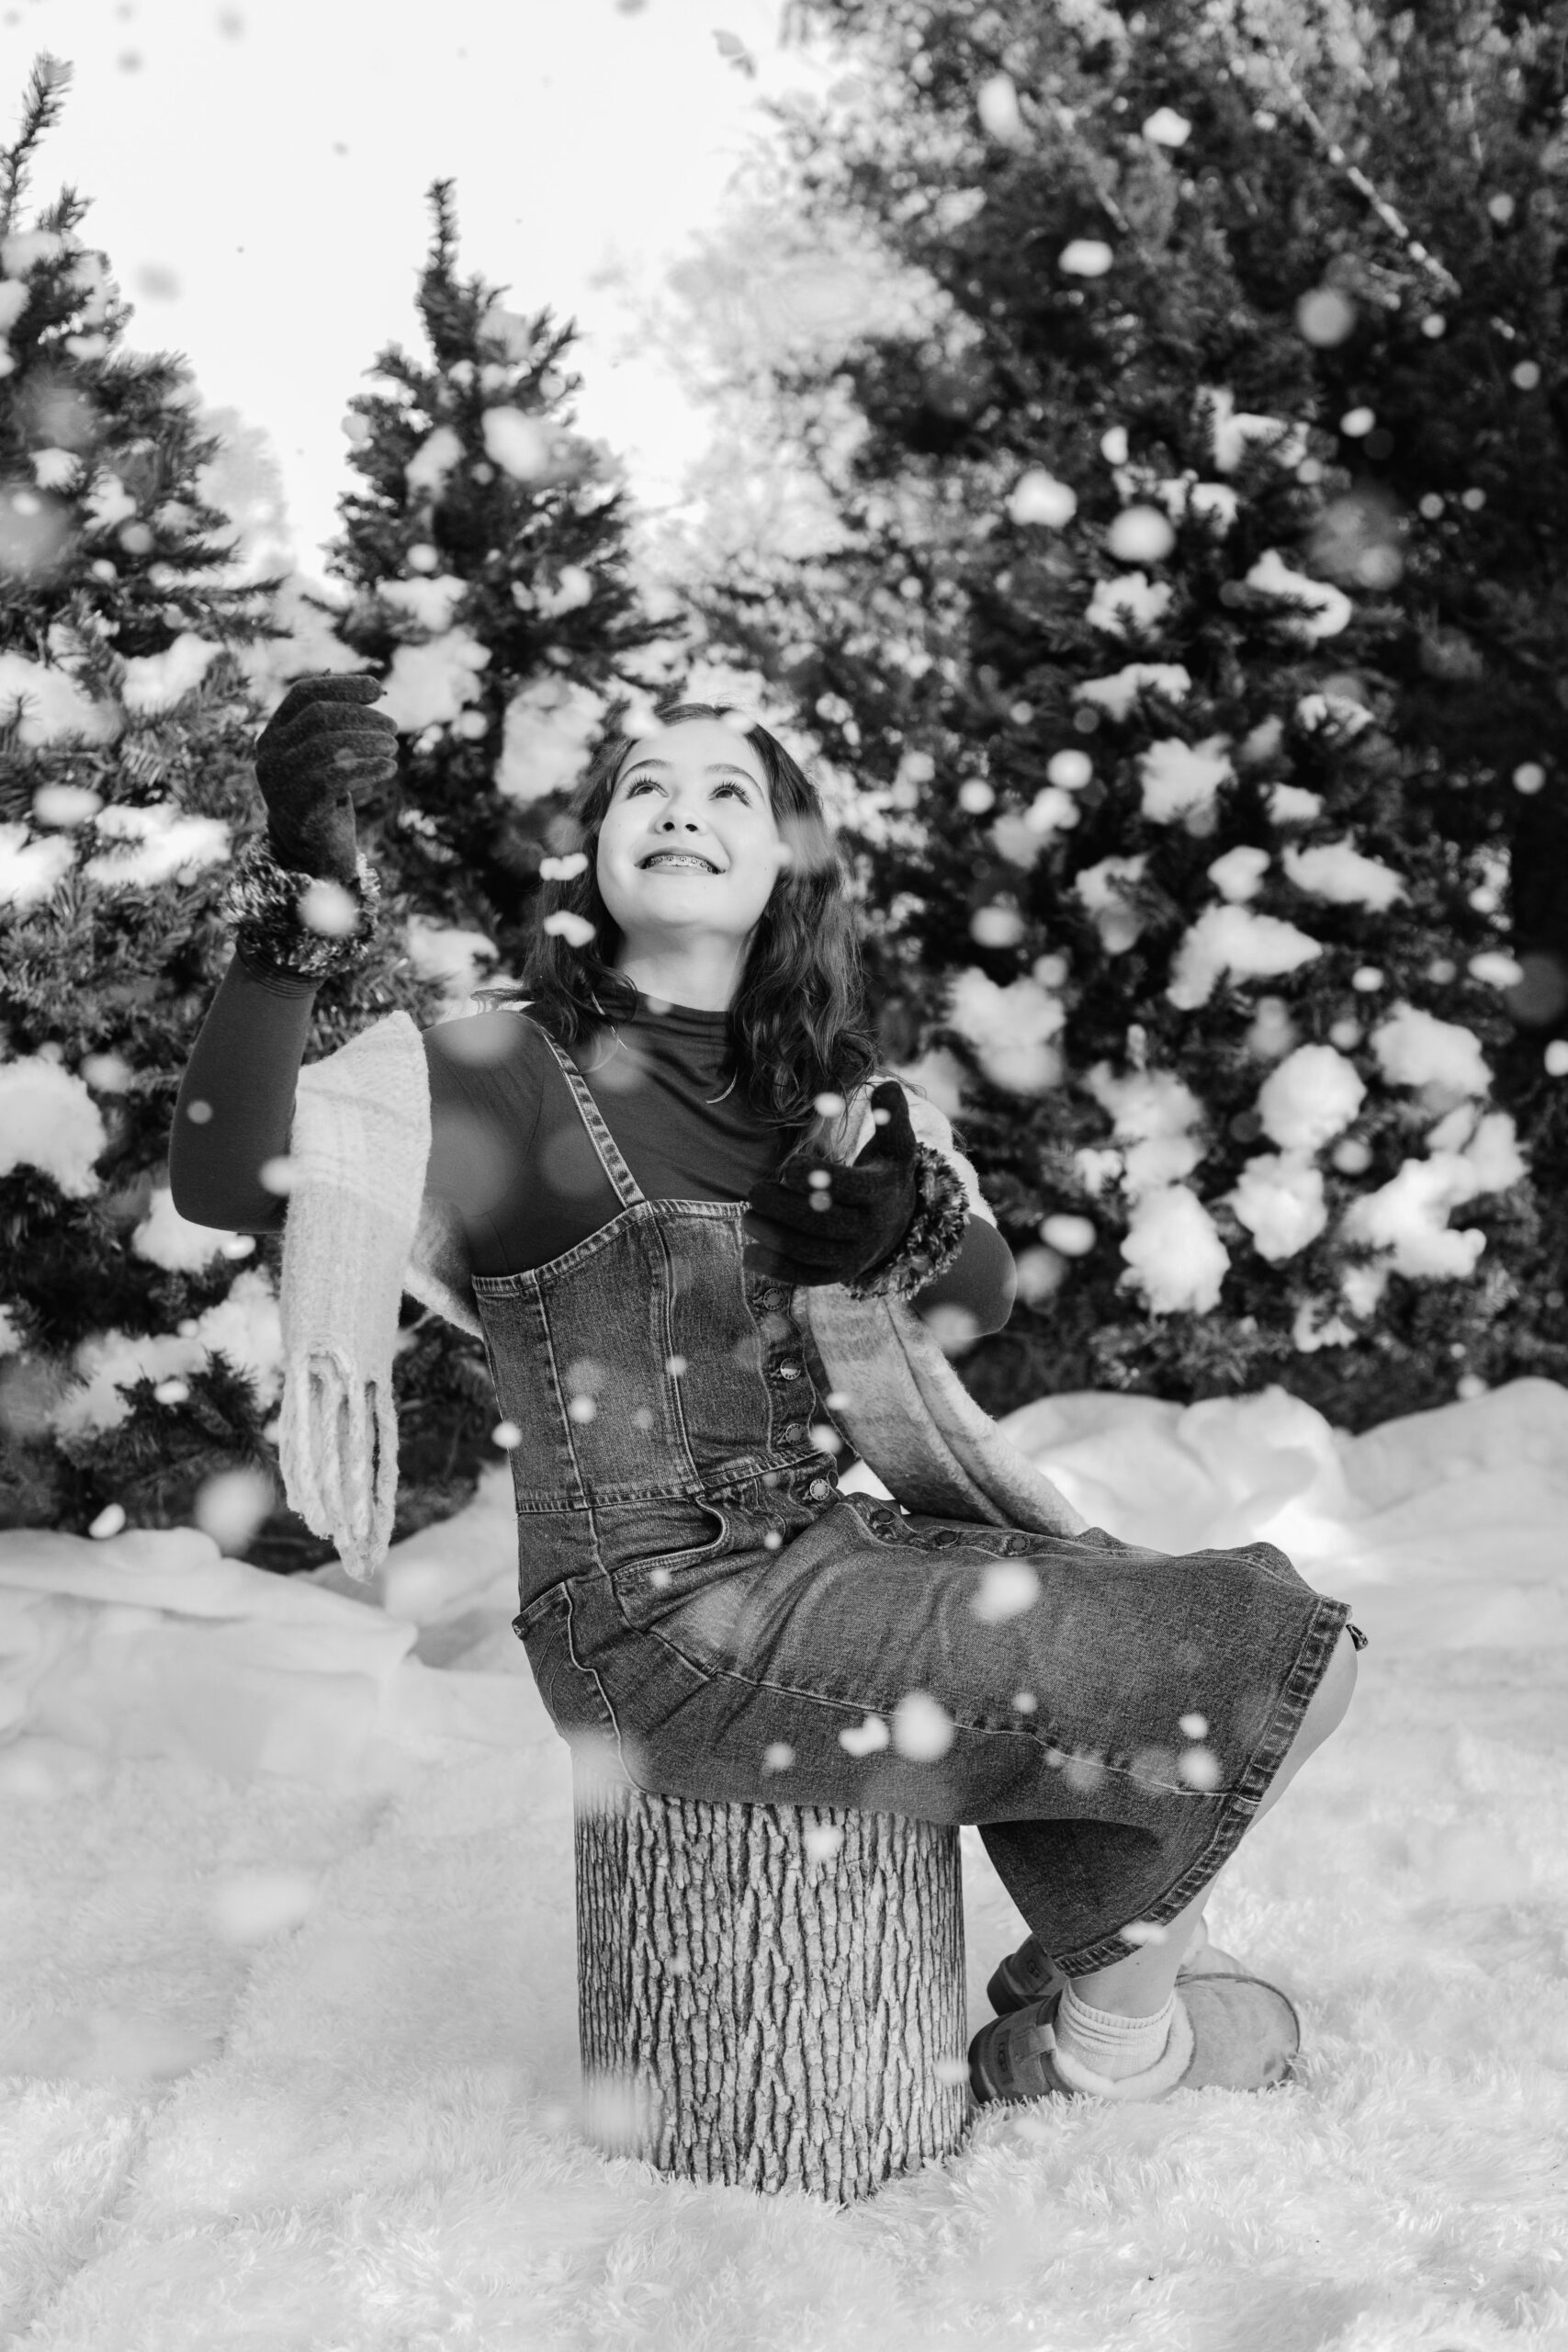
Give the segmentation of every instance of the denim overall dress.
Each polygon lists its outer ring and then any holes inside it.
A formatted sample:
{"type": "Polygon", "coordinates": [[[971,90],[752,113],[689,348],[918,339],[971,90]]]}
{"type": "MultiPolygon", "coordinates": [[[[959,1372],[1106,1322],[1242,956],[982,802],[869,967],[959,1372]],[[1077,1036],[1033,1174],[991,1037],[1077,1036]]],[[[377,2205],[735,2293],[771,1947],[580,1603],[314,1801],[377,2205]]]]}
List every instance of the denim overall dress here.
{"type": "Polygon", "coordinates": [[[471,1279],[500,1408],[520,1434],[510,1454],[519,1532],[520,1611],[513,1622],[554,1726],[630,1787],[702,1800],[841,1807],[977,1826],[998,1873],[1043,1949],[1071,1974],[1111,1963],[1134,1947],[1118,1933],[1131,1922],[1163,1923],[1197,1895],[1235,1849],[1296,1732],[1349,1611],[1307,1586],[1282,1553],[1266,1544],[1174,1556],[1129,1545],[1096,1528],[1071,1538],[903,1512],[897,1502],[838,1488],[828,1401],[815,1391],[789,1286],[745,1266],[744,1203],[645,1197],[574,1062],[547,1036],[621,1207],[605,1225],[542,1267],[471,1279]]]}

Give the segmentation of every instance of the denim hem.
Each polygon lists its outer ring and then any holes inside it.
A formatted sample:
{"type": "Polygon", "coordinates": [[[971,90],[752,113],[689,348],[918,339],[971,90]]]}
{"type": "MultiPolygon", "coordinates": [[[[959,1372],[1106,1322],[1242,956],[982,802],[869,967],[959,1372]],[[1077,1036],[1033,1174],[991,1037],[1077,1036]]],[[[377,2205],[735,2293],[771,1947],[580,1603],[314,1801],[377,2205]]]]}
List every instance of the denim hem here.
{"type": "MultiPolygon", "coordinates": [[[[1273,1713],[1247,1768],[1215,1815],[1213,1834],[1201,1854],[1152,1902],[1141,1905],[1129,1917],[1154,1926],[1164,1926],[1201,1892],[1233,1854],[1300,1728],[1305,1711],[1325,1671],[1335,1644],[1349,1618],[1349,1605],[1320,1596],[1273,1713]]],[[[1111,1965],[1142,1947],[1115,1933],[1085,1946],[1050,1955],[1064,1975],[1080,1975],[1111,1965]]]]}

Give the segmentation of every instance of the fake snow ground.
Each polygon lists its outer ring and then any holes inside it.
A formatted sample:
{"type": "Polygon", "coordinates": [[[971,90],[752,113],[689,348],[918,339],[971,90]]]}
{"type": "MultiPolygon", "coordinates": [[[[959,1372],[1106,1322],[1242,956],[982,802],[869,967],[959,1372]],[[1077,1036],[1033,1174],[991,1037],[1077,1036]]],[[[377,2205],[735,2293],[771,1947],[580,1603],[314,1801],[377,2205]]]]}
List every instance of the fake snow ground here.
{"type": "MultiPolygon", "coordinates": [[[[1348,1440],[1281,1393],[1192,1408],[1091,1394],[1038,1401],[1003,1425],[1094,1521],[1172,1552],[1267,1536],[1370,1633],[1350,1716],[1220,1879],[1209,1915],[1215,1939],[1296,1996],[1306,2032],[1301,2081],[1268,2096],[1201,2091],[1146,2108],[1045,2103],[979,2112],[957,2156],[855,2207],[665,2182],[635,2159],[604,2160],[581,2136],[576,2037],[570,1758],[545,1718],[514,1635],[514,1525],[503,1464],[462,1516],[400,1544],[368,1593],[336,1567],[288,1580],[226,1560],[196,1531],[130,1532],[100,1543],[49,1532],[0,1532],[0,1826],[6,1894],[0,2010],[0,2343],[50,2352],[433,2352],[646,2346],[660,2352],[912,2352],[955,2345],[1048,2352],[1469,2352],[1568,2345],[1568,1390],[1530,1380],[1348,1440]]],[[[972,1828],[963,1832],[971,2032],[988,2018],[985,1978],[1024,1932],[972,1828]]]]}

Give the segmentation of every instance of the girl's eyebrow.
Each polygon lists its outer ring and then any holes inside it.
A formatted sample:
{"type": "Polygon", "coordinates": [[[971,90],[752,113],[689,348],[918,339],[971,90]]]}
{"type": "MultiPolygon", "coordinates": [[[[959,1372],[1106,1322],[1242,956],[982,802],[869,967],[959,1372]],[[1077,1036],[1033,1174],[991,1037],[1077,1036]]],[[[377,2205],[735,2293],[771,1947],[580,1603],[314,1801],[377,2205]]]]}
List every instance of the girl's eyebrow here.
{"type": "MultiPolygon", "coordinates": [[[[728,775],[737,776],[749,785],[756,786],[756,780],[747,772],[731,763],[719,763],[708,765],[704,772],[710,775],[728,775]]],[[[626,772],[628,776],[642,768],[669,769],[671,763],[661,759],[648,757],[637,761],[626,772]]]]}

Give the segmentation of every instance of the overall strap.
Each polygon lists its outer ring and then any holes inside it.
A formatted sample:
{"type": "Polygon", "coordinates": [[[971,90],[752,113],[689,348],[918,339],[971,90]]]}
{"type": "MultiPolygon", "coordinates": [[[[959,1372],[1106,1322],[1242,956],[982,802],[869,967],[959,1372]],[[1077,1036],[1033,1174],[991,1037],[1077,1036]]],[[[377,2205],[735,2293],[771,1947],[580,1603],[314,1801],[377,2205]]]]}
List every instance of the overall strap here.
{"type": "Polygon", "coordinates": [[[533,1024],[555,1057],[569,1084],[585,1128],[623,1207],[633,1206],[645,1199],[577,1066],[536,1021],[533,1024]]]}

